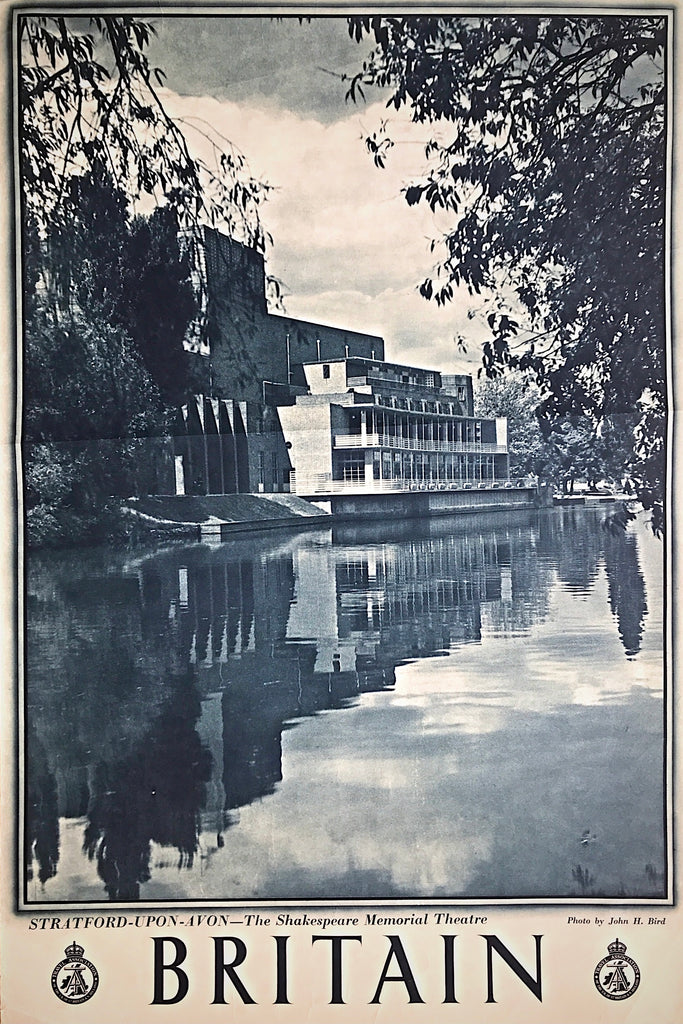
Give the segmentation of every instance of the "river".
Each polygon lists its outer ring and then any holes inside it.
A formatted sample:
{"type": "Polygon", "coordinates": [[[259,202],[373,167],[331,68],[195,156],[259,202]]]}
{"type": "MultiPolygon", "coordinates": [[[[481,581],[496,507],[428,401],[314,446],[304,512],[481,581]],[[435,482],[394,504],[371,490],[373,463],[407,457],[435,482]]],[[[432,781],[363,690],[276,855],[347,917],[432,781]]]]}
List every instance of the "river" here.
{"type": "Polygon", "coordinates": [[[667,869],[662,542],[653,537],[642,515],[623,535],[604,529],[605,509],[572,508],[248,536],[214,545],[176,543],[150,549],[37,552],[28,558],[25,702],[25,896],[28,903],[291,901],[413,900],[474,901],[661,898],[667,895],[667,869]]]}

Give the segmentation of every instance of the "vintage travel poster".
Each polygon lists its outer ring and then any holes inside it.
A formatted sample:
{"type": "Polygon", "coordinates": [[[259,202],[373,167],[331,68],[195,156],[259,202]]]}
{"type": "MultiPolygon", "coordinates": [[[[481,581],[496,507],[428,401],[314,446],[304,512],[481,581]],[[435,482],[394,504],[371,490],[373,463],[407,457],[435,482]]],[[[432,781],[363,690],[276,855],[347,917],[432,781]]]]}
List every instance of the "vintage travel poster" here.
{"type": "Polygon", "coordinates": [[[50,1],[1,4],[3,48],[2,361],[3,660],[0,1005],[3,1024],[434,1022],[679,1024],[683,1018],[677,800],[680,721],[675,689],[677,526],[675,473],[680,262],[679,12],[674,6],[400,5],[73,4],[50,1]]]}

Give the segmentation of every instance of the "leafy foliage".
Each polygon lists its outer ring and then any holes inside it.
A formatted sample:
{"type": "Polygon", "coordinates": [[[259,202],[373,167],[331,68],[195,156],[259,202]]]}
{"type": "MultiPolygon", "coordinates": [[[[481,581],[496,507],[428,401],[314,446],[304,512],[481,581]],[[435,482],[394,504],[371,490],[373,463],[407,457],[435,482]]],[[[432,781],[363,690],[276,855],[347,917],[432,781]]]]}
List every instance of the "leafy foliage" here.
{"type": "Polygon", "coordinates": [[[198,315],[192,283],[188,254],[181,249],[175,211],[166,207],[156,209],[149,218],[137,217],[130,226],[121,294],[122,320],[130,337],[134,340],[149,374],[168,405],[179,405],[186,400],[192,381],[190,356],[184,344],[190,325],[198,315]]]}
{"type": "Polygon", "coordinates": [[[111,495],[136,493],[142,451],[167,430],[171,405],[182,403],[192,386],[190,359],[184,345],[189,325],[205,330],[206,301],[203,254],[203,225],[222,226],[262,252],[267,245],[258,210],[269,189],[250,175],[244,157],[226,140],[212,139],[211,162],[192,156],[183,125],[171,119],[162,102],[163,73],[150,65],[146,52],[154,26],[124,14],[81,18],[17,13],[14,20],[19,48],[19,121],[24,333],[24,465],[29,540],[57,542],[66,537],[108,532],[117,515],[111,495]]]}
{"type": "Polygon", "coordinates": [[[181,404],[187,397],[190,380],[190,363],[184,342],[190,325],[199,315],[193,284],[189,252],[180,245],[178,217],[172,207],[157,207],[148,217],[129,218],[127,196],[108,179],[97,179],[89,173],[71,178],[65,189],[72,213],[67,230],[57,226],[48,233],[42,255],[42,269],[50,282],[46,290],[57,318],[60,311],[68,317],[78,310],[94,310],[111,324],[123,327],[135,345],[152,379],[168,404],[181,404]]]}
{"type": "Polygon", "coordinates": [[[26,215],[43,228],[60,225],[67,231],[72,211],[68,186],[75,176],[90,171],[97,177],[109,176],[125,194],[129,203],[144,199],[153,205],[170,204],[182,229],[192,232],[194,243],[200,244],[199,226],[202,221],[215,225],[225,223],[229,231],[240,233],[247,242],[263,250],[266,241],[259,217],[259,207],[269,189],[250,175],[244,157],[226,139],[224,147],[215,146],[213,163],[192,156],[182,127],[165,110],[159,91],[165,77],[161,70],[150,65],[146,52],[154,26],[129,15],[110,15],[85,18],[17,14],[17,28],[21,57],[19,82],[21,183],[26,215]]]}
{"type": "Polygon", "coordinates": [[[527,385],[521,376],[511,374],[505,377],[485,378],[477,382],[475,390],[475,415],[489,418],[504,417],[508,420],[508,447],[510,463],[510,473],[513,478],[533,474],[545,479],[552,455],[541,431],[536,411],[540,400],[538,389],[527,385]]]}
{"type": "Polygon", "coordinates": [[[136,480],[146,439],[159,433],[163,425],[158,393],[152,386],[141,359],[125,332],[94,316],[88,318],[77,316],[67,323],[57,322],[44,311],[33,317],[25,346],[24,399],[24,488],[29,542],[57,543],[69,537],[83,539],[101,537],[111,531],[117,517],[111,496],[137,493],[136,480]]]}
{"type": "Polygon", "coordinates": [[[73,212],[70,232],[56,228],[25,257],[24,382],[25,495],[30,538],[54,543],[66,534],[89,535],[99,515],[103,530],[116,518],[110,496],[138,493],[140,472],[155,445],[148,440],[166,433],[173,403],[185,400],[191,380],[184,336],[197,311],[188,266],[179,248],[174,213],[167,208],[131,222],[122,190],[84,173],[66,185],[73,212]]]}
{"type": "Polygon", "coordinates": [[[153,426],[161,427],[167,406],[186,399],[190,382],[184,339],[197,312],[189,263],[179,244],[177,221],[173,209],[160,208],[147,218],[129,219],[125,194],[110,181],[96,179],[89,173],[72,178],[66,186],[72,213],[68,232],[56,225],[37,246],[24,274],[26,379],[24,392],[27,436],[34,439],[53,440],[116,437],[148,433],[153,426]]]}
{"type": "Polygon", "coordinates": [[[515,366],[528,372],[542,391],[541,415],[550,421],[583,414],[597,425],[614,414],[638,415],[632,473],[642,505],[653,510],[654,529],[661,528],[664,472],[665,384],[664,253],[666,122],[666,20],[655,16],[583,16],[403,17],[350,17],[349,30],[353,39],[374,36],[375,48],[348,90],[353,99],[370,86],[390,89],[389,107],[408,107],[416,123],[442,123],[441,135],[427,144],[428,171],[404,190],[408,204],[427,203],[432,211],[450,215],[451,224],[441,241],[441,259],[432,277],[420,286],[424,297],[448,302],[458,284],[489,297],[491,338],[483,347],[483,368],[489,377],[515,366]]]}
{"type": "Polygon", "coordinates": [[[599,481],[607,480],[620,490],[625,486],[632,491],[628,475],[628,466],[632,451],[634,422],[623,416],[605,419],[598,430],[590,418],[584,415],[569,415],[555,420],[552,425],[538,415],[541,397],[539,388],[527,382],[519,372],[511,371],[507,375],[481,379],[476,387],[475,406],[477,415],[493,417],[502,415],[508,419],[510,468],[512,477],[532,474],[568,492],[573,491],[574,480],[585,479],[590,487],[595,487],[599,481]]]}

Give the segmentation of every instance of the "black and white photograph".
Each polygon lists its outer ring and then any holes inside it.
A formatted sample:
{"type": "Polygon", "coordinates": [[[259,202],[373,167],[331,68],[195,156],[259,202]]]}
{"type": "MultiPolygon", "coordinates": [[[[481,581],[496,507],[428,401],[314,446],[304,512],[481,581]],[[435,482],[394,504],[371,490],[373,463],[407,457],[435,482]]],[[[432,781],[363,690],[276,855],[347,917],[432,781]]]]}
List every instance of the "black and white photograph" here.
{"type": "MultiPolygon", "coordinates": [[[[145,960],[141,1007],[179,1003],[199,986],[188,963],[207,913],[214,919],[215,983],[200,998],[230,1005],[234,1022],[254,1003],[292,1004],[287,937],[305,934],[308,970],[325,974],[322,998],[305,1009],[331,1021],[329,1004],[353,1002],[353,940],[374,927],[382,945],[354,1019],[395,1021],[414,1002],[433,1013],[467,998],[460,942],[478,959],[478,1004],[495,1003],[507,983],[521,995],[506,1020],[557,1020],[563,1001],[543,1007],[542,975],[567,965],[585,935],[588,970],[560,984],[615,1020],[675,1022],[681,994],[672,977],[654,997],[654,963],[675,954],[674,763],[672,624],[674,337],[674,8],[398,8],[82,5],[12,4],[7,12],[12,198],[8,313],[13,370],[15,678],[10,727],[12,797],[12,928],[45,949],[43,1008],[6,1021],[73,1019],[65,1005],[112,998],[101,936],[145,960]],[[252,932],[275,949],[267,999],[244,968],[252,932]],[[441,972],[435,988],[408,948],[421,927],[441,972]]],[[[582,1002],[570,1024],[593,1022],[582,1002]]],[[[110,1005],[97,1022],[125,1020],[110,1005]]]]}

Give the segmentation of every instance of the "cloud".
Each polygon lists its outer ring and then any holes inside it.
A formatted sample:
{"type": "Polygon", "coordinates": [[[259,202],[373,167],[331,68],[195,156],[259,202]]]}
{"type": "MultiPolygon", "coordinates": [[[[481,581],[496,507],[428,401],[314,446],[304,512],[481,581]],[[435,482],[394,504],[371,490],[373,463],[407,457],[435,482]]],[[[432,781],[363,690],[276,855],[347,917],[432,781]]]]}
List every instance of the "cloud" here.
{"type": "MultiPolygon", "coordinates": [[[[296,298],[296,315],[303,319],[314,320],[380,335],[384,338],[387,358],[396,362],[452,372],[475,373],[480,363],[480,333],[468,319],[464,307],[455,302],[444,308],[440,308],[420,297],[414,287],[397,290],[390,288],[371,296],[361,291],[337,290],[296,298]],[[466,354],[460,353],[456,341],[457,336],[467,332],[470,336],[466,354]]],[[[290,301],[291,312],[294,313],[294,303],[290,301]]]]}
{"type": "Polygon", "coordinates": [[[312,117],[325,124],[345,116],[345,93],[348,87],[339,76],[357,73],[369,49],[368,43],[358,45],[349,38],[345,17],[314,18],[303,22],[294,16],[277,18],[220,16],[178,17],[167,15],[153,20],[157,33],[149,48],[150,61],[165,71],[169,88],[183,96],[211,95],[217,98],[273,110],[287,109],[303,117],[312,117]]]}
{"type": "Polygon", "coordinates": [[[396,142],[384,171],[375,168],[365,149],[362,137],[386,115],[381,103],[329,124],[285,110],[274,111],[252,104],[218,100],[213,97],[179,97],[166,92],[163,99],[168,109],[184,121],[190,146],[208,155],[208,144],[201,134],[207,125],[235,144],[247,156],[251,172],[273,185],[273,193],[263,210],[263,222],[275,241],[269,257],[269,271],[284,282],[287,294],[286,312],[293,316],[384,336],[387,358],[448,371],[470,370],[478,365],[482,330],[467,316],[474,303],[464,289],[457,292],[454,301],[443,310],[419,297],[418,284],[433,271],[434,257],[429,250],[429,238],[439,232],[429,209],[408,207],[400,191],[422,167],[426,128],[412,125],[404,113],[392,119],[390,127],[396,142]],[[464,360],[454,342],[458,334],[468,339],[468,355],[464,360]]]}

